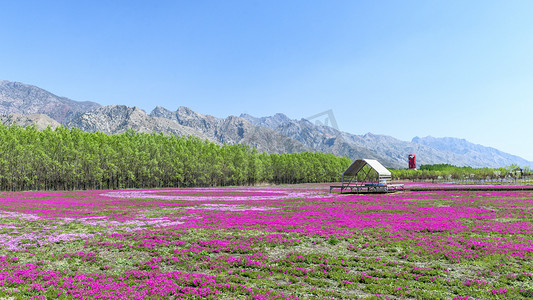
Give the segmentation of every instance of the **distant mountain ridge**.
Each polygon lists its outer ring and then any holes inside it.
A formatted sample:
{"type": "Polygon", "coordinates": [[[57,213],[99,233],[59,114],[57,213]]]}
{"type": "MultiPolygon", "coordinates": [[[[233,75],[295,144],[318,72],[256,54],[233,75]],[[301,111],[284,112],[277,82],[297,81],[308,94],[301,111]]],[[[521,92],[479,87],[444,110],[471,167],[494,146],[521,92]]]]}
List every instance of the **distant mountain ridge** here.
{"type": "Polygon", "coordinates": [[[217,118],[209,115],[205,115],[195,112],[189,108],[181,106],[174,112],[168,110],[158,105],[150,114],[149,116],[166,118],[170,120],[174,121],[183,126],[194,128],[199,131],[212,141],[221,144],[234,144],[238,143],[243,144],[247,144],[256,148],[261,152],[265,151],[271,153],[288,153],[308,151],[314,150],[298,142],[270,129],[255,126],[243,118],[232,116],[225,118],[217,118]]]}
{"type": "MultiPolygon", "coordinates": [[[[494,148],[472,143],[464,139],[449,137],[438,138],[429,136],[424,138],[417,137],[413,138],[411,142],[428,146],[438,150],[452,152],[464,156],[472,157],[480,159],[490,160],[492,162],[492,166],[497,166],[510,165],[511,162],[520,166],[532,165],[532,162],[526,160],[518,156],[503,152],[494,148]]],[[[487,162],[487,166],[489,166],[490,162],[487,162]]]]}
{"type": "Polygon", "coordinates": [[[438,146],[434,144],[422,142],[420,138],[414,140],[410,142],[399,140],[390,136],[372,134],[356,135],[339,131],[331,127],[314,124],[305,119],[293,120],[282,114],[277,114],[273,116],[257,118],[246,114],[240,115],[256,125],[270,128],[299,141],[305,145],[322,152],[332,153],[343,156],[345,155],[351,158],[359,157],[379,159],[386,167],[401,168],[407,168],[407,155],[416,153],[418,165],[429,164],[449,163],[459,166],[486,167],[500,167],[512,164],[527,165],[533,165],[533,163],[519,157],[504,153],[500,151],[496,156],[493,148],[478,145],[477,151],[464,154],[459,151],[452,151],[443,147],[443,145],[438,146]]]}
{"type": "Polygon", "coordinates": [[[100,107],[101,105],[97,103],[88,101],[81,102],[72,100],[64,97],[60,97],[38,87],[26,84],[1,80],[0,83],[0,115],[6,115],[15,113],[24,115],[31,114],[44,114],[50,117],[60,123],[65,123],[71,120],[80,114],[100,107]]]}
{"type": "Polygon", "coordinates": [[[108,134],[119,134],[131,129],[137,132],[151,133],[154,132],[161,132],[165,134],[172,134],[180,136],[188,136],[193,135],[205,139],[205,137],[200,132],[188,127],[184,127],[176,123],[163,118],[154,118],[147,115],[142,109],[135,107],[129,107],[122,105],[112,105],[100,107],[91,111],[83,113],[73,120],[65,124],[69,128],[75,127],[87,132],[102,132],[108,134]]]}
{"type": "Polygon", "coordinates": [[[122,105],[111,105],[102,107],[82,114],[65,125],[69,127],[76,127],[88,132],[95,132],[99,131],[109,134],[115,134],[122,133],[129,129],[139,132],[149,133],[154,132],[159,132],[181,136],[197,136],[202,139],[206,139],[218,144],[235,144],[239,143],[246,144],[256,147],[260,151],[265,151],[271,153],[284,153],[313,151],[300,143],[271,130],[254,126],[244,119],[232,116],[223,119],[197,113],[184,106],[173,112],[158,106],[148,115],[145,111],[136,107],[129,107],[122,105]]]}
{"type": "Polygon", "coordinates": [[[78,102],[64,97],[60,97],[37,87],[16,82],[0,81],[0,116],[0,123],[8,125],[19,125],[26,126],[34,123],[39,130],[48,126],[56,127],[62,124],[68,127],[75,127],[90,132],[100,131],[109,134],[118,134],[130,129],[139,132],[154,132],[184,136],[195,136],[220,144],[247,144],[256,148],[261,152],[276,153],[290,153],[308,151],[324,152],[351,158],[368,158],[380,160],[385,166],[395,168],[407,168],[407,154],[416,154],[418,164],[432,164],[447,163],[459,166],[486,167],[500,167],[513,164],[533,166],[533,162],[492,148],[473,144],[463,139],[451,138],[416,137],[411,141],[402,141],[390,136],[372,134],[358,135],[340,131],[328,126],[318,125],[304,119],[294,121],[281,113],[268,117],[256,117],[246,114],[221,118],[201,114],[183,106],[174,111],[158,106],[149,114],[140,108],[121,105],[102,106],[94,102],[78,102]]]}

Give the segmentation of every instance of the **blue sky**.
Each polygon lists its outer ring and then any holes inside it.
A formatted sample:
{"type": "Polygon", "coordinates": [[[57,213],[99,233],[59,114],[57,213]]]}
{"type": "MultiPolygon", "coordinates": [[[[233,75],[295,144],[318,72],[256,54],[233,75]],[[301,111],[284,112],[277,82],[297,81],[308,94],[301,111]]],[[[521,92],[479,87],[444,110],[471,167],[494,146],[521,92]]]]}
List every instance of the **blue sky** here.
{"type": "Polygon", "coordinates": [[[221,117],[246,113],[256,116],[266,116],[281,112],[296,120],[332,109],[341,130],[356,134],[372,133],[389,135],[407,141],[416,136],[459,137],[533,160],[533,17],[533,1],[283,1],[220,1],[3,1],[0,13],[0,79],[32,84],[74,100],[137,106],[149,112],[158,104],[174,111],[178,106],[187,106],[198,112],[221,117]]]}

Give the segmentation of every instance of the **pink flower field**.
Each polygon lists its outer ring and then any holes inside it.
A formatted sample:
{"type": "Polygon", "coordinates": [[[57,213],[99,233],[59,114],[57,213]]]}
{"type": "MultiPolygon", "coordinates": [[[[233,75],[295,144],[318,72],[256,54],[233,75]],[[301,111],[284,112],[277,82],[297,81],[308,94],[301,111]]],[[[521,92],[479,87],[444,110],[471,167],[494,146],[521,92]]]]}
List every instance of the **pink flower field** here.
{"type": "Polygon", "coordinates": [[[251,187],[54,192],[0,192],[0,298],[5,299],[533,299],[533,191],[520,189],[474,190],[404,191],[392,194],[330,194],[328,184],[251,187]]]}

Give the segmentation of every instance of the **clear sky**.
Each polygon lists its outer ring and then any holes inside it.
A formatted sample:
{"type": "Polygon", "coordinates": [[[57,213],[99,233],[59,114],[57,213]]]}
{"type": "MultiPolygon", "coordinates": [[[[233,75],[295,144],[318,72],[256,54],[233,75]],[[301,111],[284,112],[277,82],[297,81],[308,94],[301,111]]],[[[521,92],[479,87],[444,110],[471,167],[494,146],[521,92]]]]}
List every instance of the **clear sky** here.
{"type": "Polygon", "coordinates": [[[533,160],[533,1],[452,1],[365,1],[253,0],[231,1],[25,1],[2,1],[0,12],[0,79],[28,83],[78,101],[94,101],[104,105],[121,104],[139,107],[149,112],[158,104],[174,111],[178,106],[187,106],[198,112],[221,117],[246,113],[256,116],[266,116],[281,112],[296,120],[332,109],[341,130],[356,134],[372,133],[390,135],[403,140],[411,140],[414,136],[459,137],[533,160]]]}

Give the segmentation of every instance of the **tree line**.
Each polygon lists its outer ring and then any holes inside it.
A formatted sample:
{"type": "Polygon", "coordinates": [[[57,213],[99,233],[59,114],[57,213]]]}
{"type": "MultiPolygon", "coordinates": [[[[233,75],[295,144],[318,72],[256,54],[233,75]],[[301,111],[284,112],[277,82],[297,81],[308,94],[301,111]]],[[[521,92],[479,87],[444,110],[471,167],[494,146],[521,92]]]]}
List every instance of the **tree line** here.
{"type": "Polygon", "coordinates": [[[477,181],[482,180],[487,180],[492,181],[504,179],[517,179],[522,177],[531,175],[531,171],[529,166],[522,167],[522,168],[517,165],[511,165],[504,168],[475,168],[467,166],[460,167],[448,164],[435,164],[433,165],[422,165],[419,170],[399,169],[395,169],[391,170],[393,179],[398,180],[419,180],[430,181],[441,180],[473,180],[477,181]]]}
{"type": "MultiPolygon", "coordinates": [[[[351,163],[351,159],[330,154],[309,152],[286,154],[274,154],[260,153],[254,148],[243,144],[220,145],[195,137],[184,137],[171,135],[139,133],[129,130],[122,134],[108,135],[100,132],[88,133],[76,128],[71,129],[61,126],[54,129],[48,128],[41,131],[32,126],[26,127],[0,125],[0,190],[18,191],[23,190],[61,190],[106,189],[211,186],[252,185],[264,183],[284,184],[301,183],[336,182],[341,181],[341,174],[351,163]]],[[[530,175],[529,167],[519,168],[515,165],[504,168],[475,168],[441,164],[437,165],[422,165],[419,170],[391,169],[393,180],[496,180],[530,175]]]]}
{"type": "Polygon", "coordinates": [[[108,135],[100,132],[88,133],[76,128],[71,129],[61,126],[54,129],[48,128],[41,131],[32,126],[26,127],[0,125],[0,189],[13,191],[28,190],[69,190],[208,186],[251,185],[262,183],[302,183],[331,182],[340,180],[340,175],[351,163],[350,159],[328,154],[307,152],[288,154],[274,154],[260,153],[254,148],[242,144],[228,145],[220,145],[194,137],[186,137],[158,134],[137,133],[130,130],[122,134],[108,135]]]}

